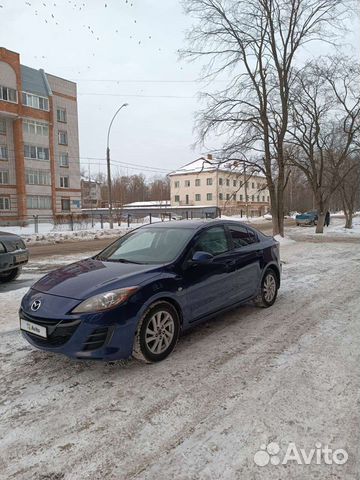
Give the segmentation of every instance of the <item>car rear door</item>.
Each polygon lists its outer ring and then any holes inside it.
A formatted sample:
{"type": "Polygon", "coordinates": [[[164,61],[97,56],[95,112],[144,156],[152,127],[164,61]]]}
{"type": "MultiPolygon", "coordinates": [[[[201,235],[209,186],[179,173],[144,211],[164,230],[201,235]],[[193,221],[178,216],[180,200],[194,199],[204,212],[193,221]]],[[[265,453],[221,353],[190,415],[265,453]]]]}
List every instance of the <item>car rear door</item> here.
{"type": "Polygon", "coordinates": [[[236,301],[242,301],[256,294],[260,282],[261,274],[261,266],[263,254],[262,245],[256,232],[252,229],[244,225],[228,224],[226,226],[231,238],[233,248],[232,252],[233,262],[233,267],[235,272],[236,294],[236,301]]]}
{"type": "Polygon", "coordinates": [[[237,294],[234,265],[234,257],[231,251],[231,244],[227,233],[223,225],[220,225],[207,228],[199,233],[188,253],[184,266],[183,281],[183,285],[186,290],[186,297],[187,305],[191,313],[192,321],[196,320],[211,313],[221,309],[232,303],[232,298],[237,294]],[[204,264],[191,264],[190,260],[196,251],[204,251],[212,254],[214,257],[211,262],[204,264]]]}

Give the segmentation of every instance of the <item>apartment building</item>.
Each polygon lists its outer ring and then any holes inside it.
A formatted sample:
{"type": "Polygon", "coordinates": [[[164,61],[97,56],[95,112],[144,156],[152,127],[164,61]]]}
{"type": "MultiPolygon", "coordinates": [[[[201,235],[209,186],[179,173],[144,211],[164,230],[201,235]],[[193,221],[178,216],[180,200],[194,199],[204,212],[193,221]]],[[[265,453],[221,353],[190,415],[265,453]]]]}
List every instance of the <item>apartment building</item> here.
{"type": "Polygon", "coordinates": [[[0,221],[25,221],[34,215],[57,215],[80,211],[81,205],[80,172],[76,83],[72,82],[21,64],[19,54],[0,47],[0,221]]]}
{"type": "Polygon", "coordinates": [[[270,199],[265,177],[256,172],[244,171],[244,168],[236,165],[232,162],[220,163],[209,154],[207,157],[202,157],[169,174],[170,179],[171,205],[176,206],[217,206],[223,211],[235,214],[241,212],[250,216],[257,216],[262,215],[270,209],[270,199]]]}

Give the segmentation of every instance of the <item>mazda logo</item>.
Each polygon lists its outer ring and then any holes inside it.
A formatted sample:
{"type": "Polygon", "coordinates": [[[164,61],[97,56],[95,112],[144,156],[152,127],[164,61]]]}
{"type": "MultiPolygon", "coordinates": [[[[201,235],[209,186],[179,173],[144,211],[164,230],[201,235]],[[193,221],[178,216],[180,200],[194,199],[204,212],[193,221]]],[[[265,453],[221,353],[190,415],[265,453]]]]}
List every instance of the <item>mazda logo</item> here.
{"type": "Polygon", "coordinates": [[[31,310],[34,311],[38,311],[41,306],[41,300],[35,300],[31,305],[31,310]]]}

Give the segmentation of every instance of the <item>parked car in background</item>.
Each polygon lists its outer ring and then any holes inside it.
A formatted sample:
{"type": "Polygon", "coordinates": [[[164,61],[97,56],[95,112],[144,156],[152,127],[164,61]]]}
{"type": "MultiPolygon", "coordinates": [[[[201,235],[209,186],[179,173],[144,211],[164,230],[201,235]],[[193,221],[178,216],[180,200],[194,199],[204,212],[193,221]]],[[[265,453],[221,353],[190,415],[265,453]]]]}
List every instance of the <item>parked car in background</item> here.
{"type": "Polygon", "coordinates": [[[0,282],[8,282],[17,278],[21,272],[22,266],[28,262],[29,257],[29,253],[22,239],[17,235],[0,231],[0,282]]]}
{"type": "Polygon", "coordinates": [[[279,244],[275,239],[239,222],[222,220],[202,221],[184,221],[178,222],[162,222],[146,225],[132,231],[116,241],[96,256],[53,271],[35,283],[22,300],[20,312],[20,327],[25,338],[34,346],[44,350],[61,353],[77,358],[114,360],[127,358],[132,355],[147,362],[161,361],[170,354],[176,345],[180,332],[228,309],[253,299],[258,306],[269,307],[274,304],[280,284],[280,261],[279,244]]]}
{"type": "Polygon", "coordinates": [[[295,219],[297,226],[304,225],[308,225],[312,226],[317,224],[318,216],[316,211],[311,211],[296,215],[295,219]]]}

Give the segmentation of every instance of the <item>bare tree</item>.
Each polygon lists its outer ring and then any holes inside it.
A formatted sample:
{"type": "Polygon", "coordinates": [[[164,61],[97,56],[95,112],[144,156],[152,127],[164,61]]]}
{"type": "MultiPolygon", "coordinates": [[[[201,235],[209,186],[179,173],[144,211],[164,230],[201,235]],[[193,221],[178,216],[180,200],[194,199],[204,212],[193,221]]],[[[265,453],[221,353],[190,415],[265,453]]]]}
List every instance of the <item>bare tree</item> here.
{"type": "Polygon", "coordinates": [[[287,180],[285,172],[287,159],[284,150],[285,138],[288,126],[289,106],[294,64],[296,55],[303,45],[313,41],[335,41],[336,31],[342,28],[342,21],[348,14],[353,1],[347,0],[183,0],[185,11],[197,20],[188,36],[189,49],[183,52],[183,56],[192,60],[208,59],[203,76],[211,80],[218,77],[226,80],[227,85],[223,90],[202,94],[207,106],[198,116],[197,123],[200,141],[204,141],[212,132],[226,139],[222,154],[225,162],[231,157],[241,158],[249,164],[261,168],[267,180],[272,208],[274,234],[284,234],[284,190],[287,180]]]}
{"type": "Polygon", "coordinates": [[[346,221],[345,222],[345,228],[350,229],[352,228],[353,220],[353,216],[360,201],[360,156],[356,158],[347,158],[343,168],[347,173],[343,179],[339,189],[346,221]]]}
{"type": "Polygon", "coordinates": [[[329,208],[331,199],[333,195],[354,167],[345,160],[353,156],[359,151],[360,129],[360,90],[359,86],[360,72],[359,65],[351,59],[334,57],[311,62],[297,74],[291,96],[292,108],[287,141],[292,147],[291,162],[299,168],[305,175],[313,192],[318,212],[317,234],[323,232],[325,216],[329,208]]]}

